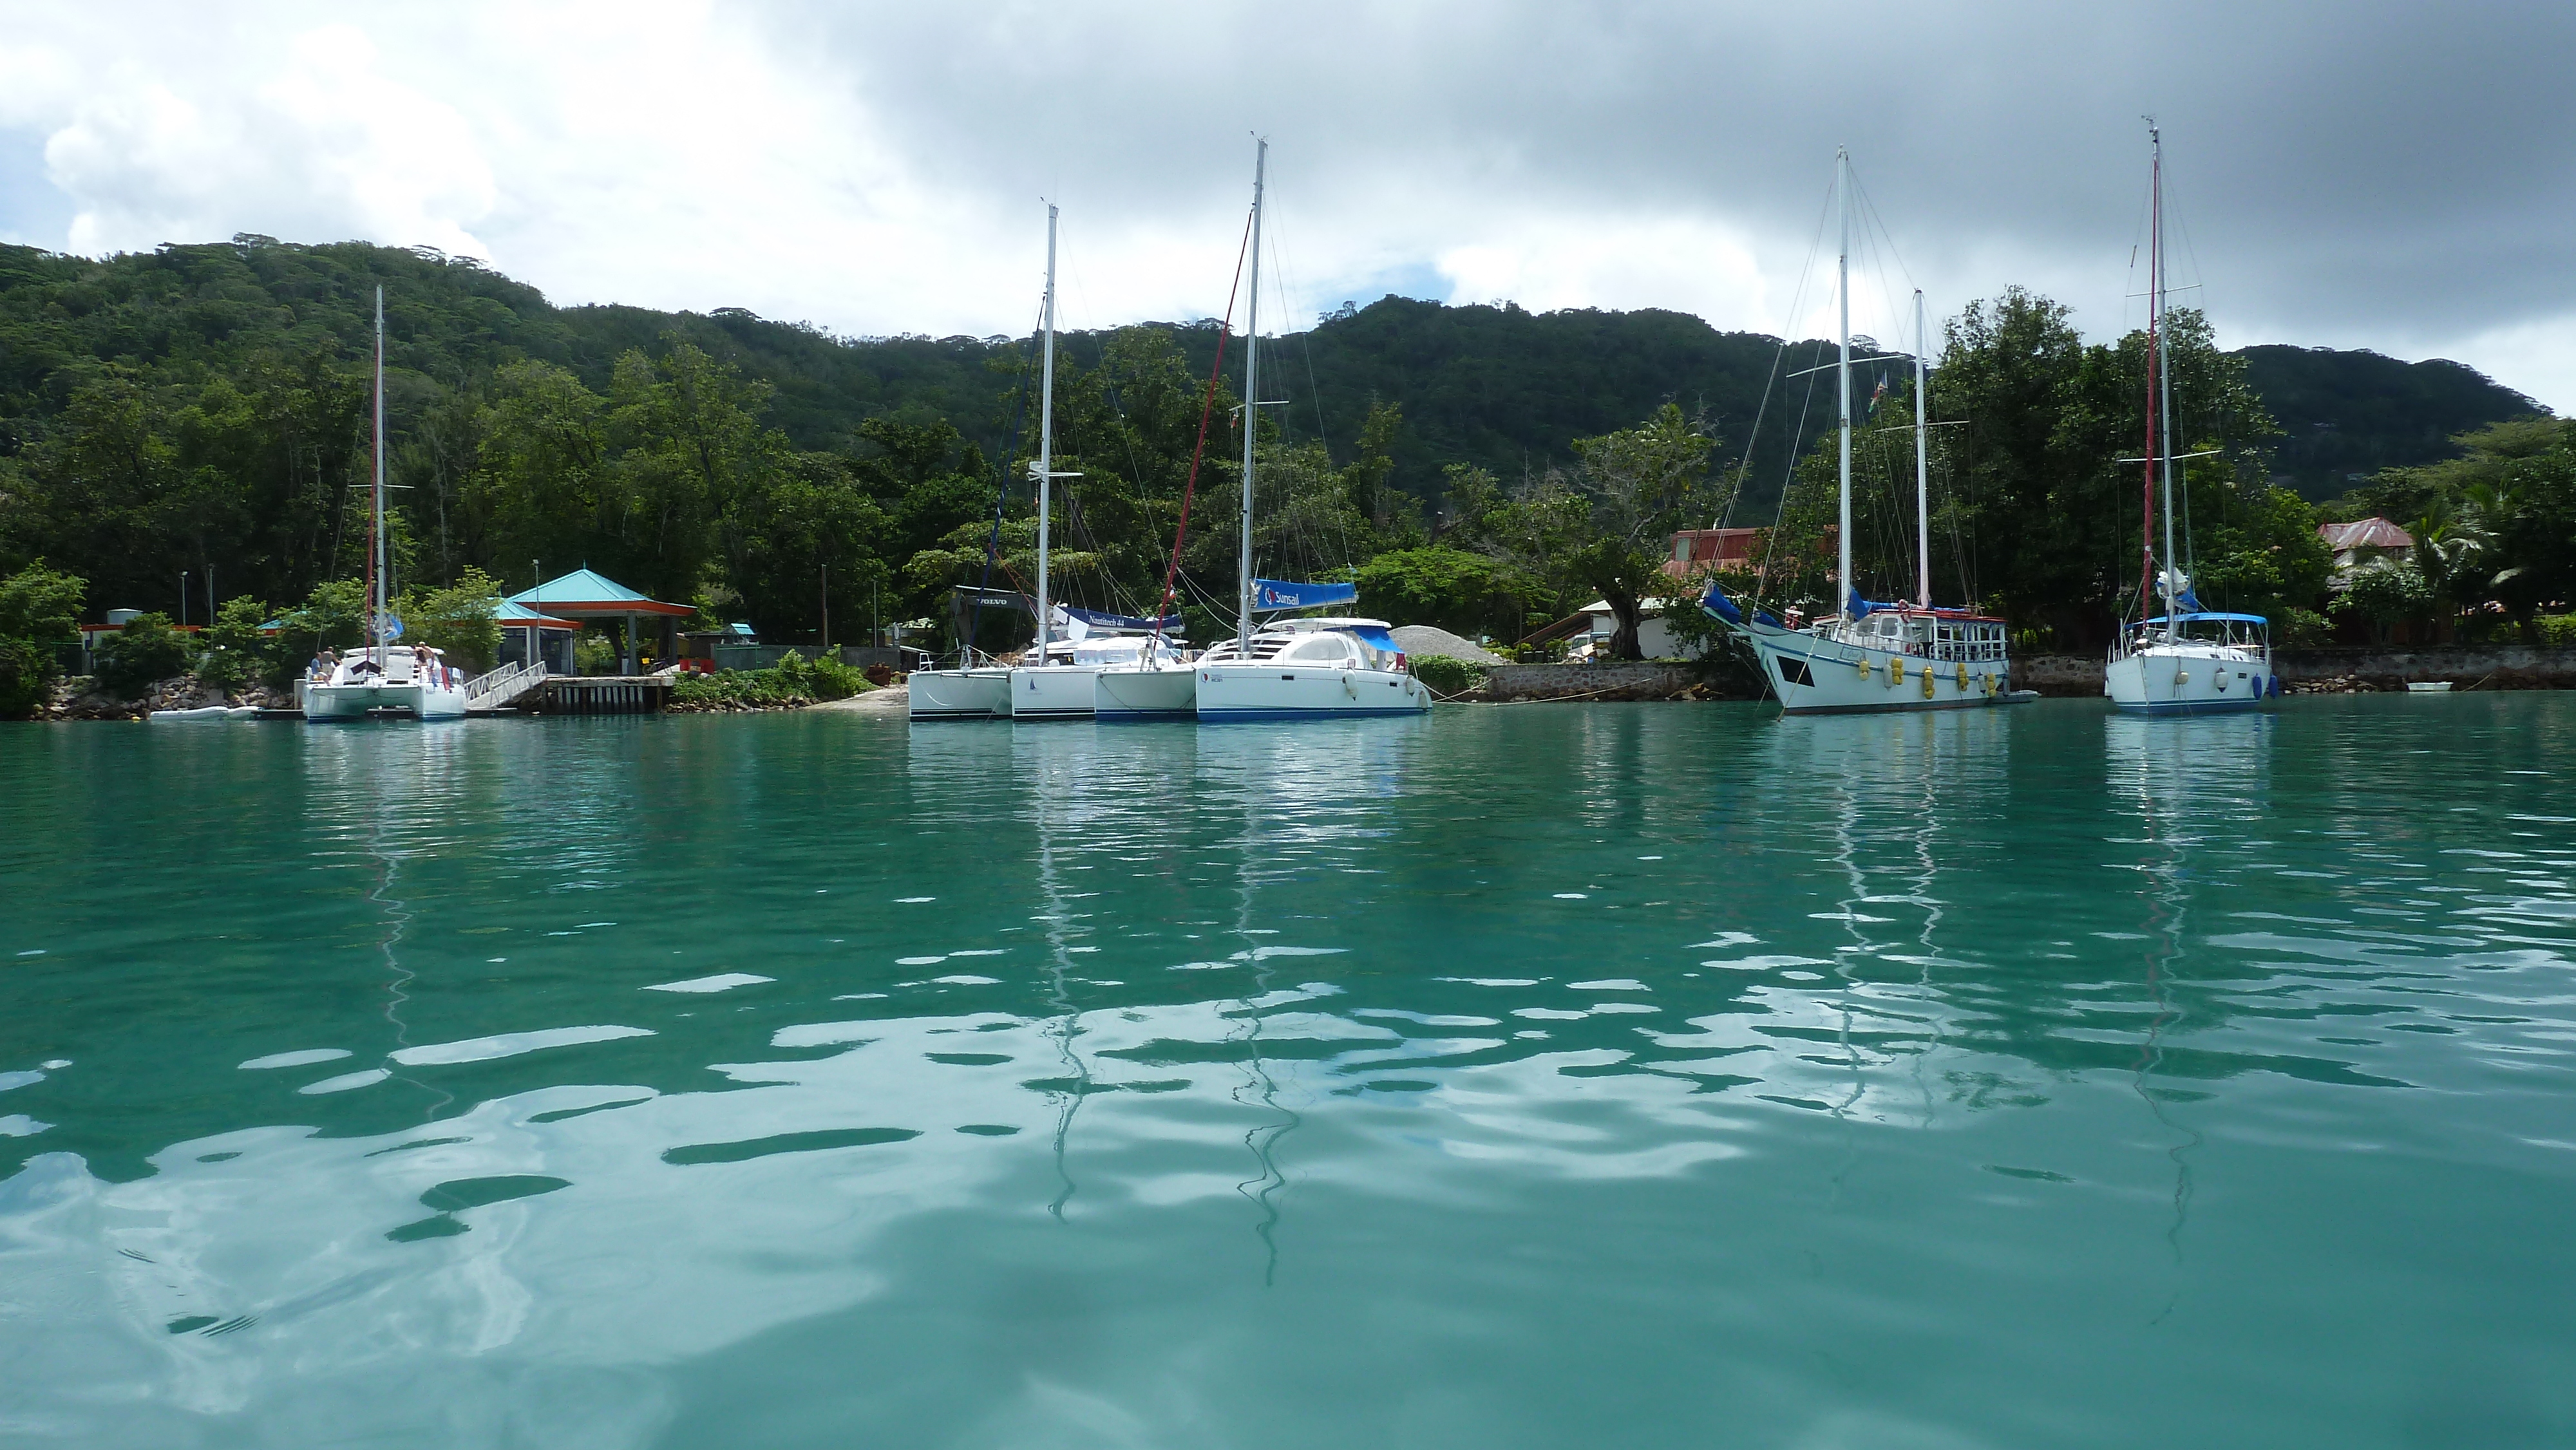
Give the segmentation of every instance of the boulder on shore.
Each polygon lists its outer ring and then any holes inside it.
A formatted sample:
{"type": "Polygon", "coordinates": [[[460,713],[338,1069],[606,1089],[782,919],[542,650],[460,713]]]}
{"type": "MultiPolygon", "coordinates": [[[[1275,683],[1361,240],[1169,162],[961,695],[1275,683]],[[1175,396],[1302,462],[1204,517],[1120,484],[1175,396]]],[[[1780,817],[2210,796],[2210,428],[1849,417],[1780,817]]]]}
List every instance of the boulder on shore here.
{"type": "Polygon", "coordinates": [[[1498,665],[1511,663],[1508,659],[1453,633],[1429,625],[1407,625],[1394,628],[1391,635],[1409,657],[1439,655],[1478,665],[1498,665]]]}

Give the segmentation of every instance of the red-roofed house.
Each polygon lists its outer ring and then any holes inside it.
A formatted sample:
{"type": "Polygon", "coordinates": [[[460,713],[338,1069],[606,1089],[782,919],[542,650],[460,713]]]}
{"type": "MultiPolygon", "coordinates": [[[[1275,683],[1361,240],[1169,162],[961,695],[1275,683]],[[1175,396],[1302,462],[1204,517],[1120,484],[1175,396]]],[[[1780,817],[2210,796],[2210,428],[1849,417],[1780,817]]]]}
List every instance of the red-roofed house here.
{"type": "Polygon", "coordinates": [[[2318,529],[2319,536],[2335,554],[2329,587],[2343,588],[2354,569],[2376,558],[2410,559],[2415,541],[2406,531],[2384,518],[2374,516],[2353,522],[2321,524],[2318,529]]]}
{"type": "Polygon", "coordinates": [[[1674,579],[1686,579],[1701,573],[1751,571],[1760,530],[1750,527],[1676,531],[1671,537],[1671,556],[1662,566],[1663,572],[1674,579]]]}

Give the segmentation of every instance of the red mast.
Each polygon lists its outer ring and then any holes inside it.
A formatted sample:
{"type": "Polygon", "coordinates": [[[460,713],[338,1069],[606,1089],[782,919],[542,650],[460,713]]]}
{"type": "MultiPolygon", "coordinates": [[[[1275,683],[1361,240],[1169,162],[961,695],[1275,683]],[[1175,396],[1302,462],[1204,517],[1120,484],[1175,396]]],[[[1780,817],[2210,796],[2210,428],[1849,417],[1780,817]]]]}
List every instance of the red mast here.
{"type": "Polygon", "coordinates": [[[1228,307],[1222,324],[1216,357],[1203,401],[1202,417],[1188,474],[1161,601],[1157,606],[1155,635],[1158,640],[1162,632],[1161,625],[1173,602],[1178,560],[1181,554],[1196,476],[1202,459],[1216,390],[1230,333],[1231,309],[1240,285],[1244,253],[1248,251],[1251,223],[1248,216],[1244,241],[1239,250],[1237,271],[1229,292],[1228,307]]]}

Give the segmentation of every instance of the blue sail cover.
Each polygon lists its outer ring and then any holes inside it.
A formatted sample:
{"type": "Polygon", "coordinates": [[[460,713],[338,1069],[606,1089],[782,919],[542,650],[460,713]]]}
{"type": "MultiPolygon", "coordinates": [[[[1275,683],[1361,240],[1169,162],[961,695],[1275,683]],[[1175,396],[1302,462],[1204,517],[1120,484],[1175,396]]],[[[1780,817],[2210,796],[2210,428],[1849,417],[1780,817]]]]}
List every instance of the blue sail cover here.
{"type": "Polygon", "coordinates": [[[1871,601],[1864,598],[1855,590],[1848,591],[1847,616],[1852,619],[1864,618],[1874,613],[1903,607],[1896,602],[1880,601],[1871,601]]]}
{"type": "Polygon", "coordinates": [[[1057,605],[1058,609],[1070,620],[1080,621],[1088,627],[1139,632],[1161,631],[1167,633],[1177,632],[1183,623],[1179,614],[1168,615],[1159,622],[1148,618],[1125,616],[1067,605],[1057,605]]]}
{"type": "Polygon", "coordinates": [[[1259,612],[1294,610],[1352,602],[1358,597],[1356,583],[1302,583],[1254,579],[1254,609],[1259,612]]]}
{"type": "Polygon", "coordinates": [[[1394,640],[1388,628],[1377,626],[1358,626],[1351,630],[1352,634],[1375,649],[1392,654],[1404,654],[1403,646],[1394,640]]]}
{"type": "Polygon", "coordinates": [[[1743,613],[1723,592],[1717,583],[1712,581],[1701,602],[1704,611],[1728,624],[1739,625],[1743,623],[1743,613]]]}

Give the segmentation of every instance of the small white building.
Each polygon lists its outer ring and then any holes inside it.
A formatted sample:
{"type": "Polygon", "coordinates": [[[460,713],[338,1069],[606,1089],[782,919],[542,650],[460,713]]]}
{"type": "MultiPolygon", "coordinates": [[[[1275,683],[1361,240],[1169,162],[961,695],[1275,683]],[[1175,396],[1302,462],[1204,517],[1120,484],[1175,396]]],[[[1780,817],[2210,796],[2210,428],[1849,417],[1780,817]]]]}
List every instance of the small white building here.
{"type": "MultiPolygon", "coordinates": [[[[1520,643],[1540,643],[1563,639],[1568,643],[1568,661],[1607,658],[1609,642],[1617,630],[1616,614],[1606,600],[1597,600],[1529,637],[1520,643]]],[[[1660,615],[1668,606],[1693,607],[1689,601],[1649,599],[1640,602],[1639,651],[1644,659],[1682,658],[1689,652],[1660,615]]]]}

